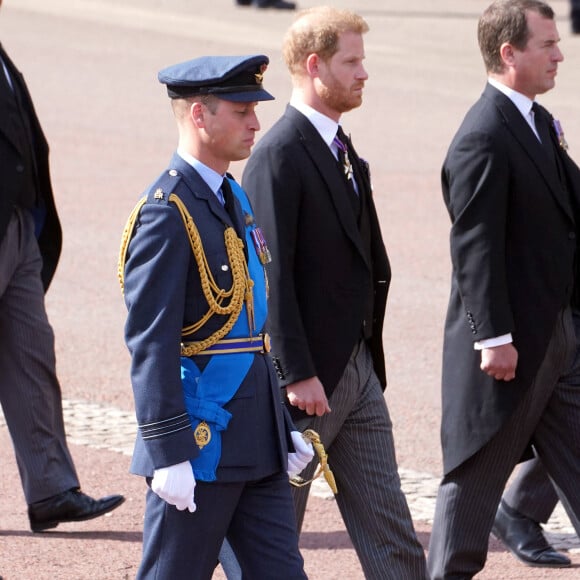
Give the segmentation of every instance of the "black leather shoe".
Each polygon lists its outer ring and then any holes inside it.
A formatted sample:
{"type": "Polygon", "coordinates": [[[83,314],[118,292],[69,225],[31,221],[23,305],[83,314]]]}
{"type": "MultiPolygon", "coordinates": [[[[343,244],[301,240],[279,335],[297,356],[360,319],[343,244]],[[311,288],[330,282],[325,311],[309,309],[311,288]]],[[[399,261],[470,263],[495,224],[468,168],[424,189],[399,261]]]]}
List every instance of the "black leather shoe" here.
{"type": "Polygon", "coordinates": [[[95,518],[110,512],[122,504],[126,499],[121,495],[112,495],[96,500],[76,489],[71,489],[55,496],[29,505],[28,510],[30,525],[33,532],[38,532],[56,527],[61,523],[83,521],[95,518]]]}
{"type": "Polygon", "coordinates": [[[296,10],[296,3],[283,0],[272,0],[274,1],[264,2],[258,3],[258,8],[270,8],[286,10],[296,10]]]}
{"type": "Polygon", "coordinates": [[[571,560],[563,554],[556,551],[546,540],[539,524],[523,515],[509,506],[502,500],[499,505],[492,531],[493,535],[504,543],[511,553],[519,560],[528,566],[541,567],[552,567],[556,568],[567,567],[571,565],[571,560]]]}

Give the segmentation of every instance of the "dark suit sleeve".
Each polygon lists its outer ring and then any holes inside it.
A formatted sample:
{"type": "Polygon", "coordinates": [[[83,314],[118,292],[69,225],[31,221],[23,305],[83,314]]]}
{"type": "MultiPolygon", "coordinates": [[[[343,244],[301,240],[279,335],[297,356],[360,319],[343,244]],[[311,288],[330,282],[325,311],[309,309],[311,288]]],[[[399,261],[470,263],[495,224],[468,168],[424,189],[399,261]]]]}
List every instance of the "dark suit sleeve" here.
{"type": "Polygon", "coordinates": [[[450,238],[451,256],[456,273],[458,289],[465,310],[466,324],[470,324],[474,341],[499,336],[513,331],[513,316],[510,304],[507,279],[506,241],[506,227],[509,210],[509,191],[510,183],[507,151],[503,151],[504,147],[490,136],[482,133],[474,132],[461,136],[451,148],[443,170],[443,189],[452,222],[450,238]]]}
{"type": "Polygon", "coordinates": [[[297,294],[300,289],[296,285],[295,254],[304,251],[315,252],[316,248],[305,249],[300,247],[300,207],[304,189],[302,181],[303,170],[296,165],[301,153],[293,145],[282,149],[268,142],[268,146],[256,148],[249,160],[244,171],[242,183],[252,202],[258,224],[263,230],[272,254],[272,261],[266,269],[273,289],[269,299],[268,329],[272,338],[273,354],[281,360],[283,378],[280,382],[284,385],[315,376],[316,372],[308,345],[297,294]]]}

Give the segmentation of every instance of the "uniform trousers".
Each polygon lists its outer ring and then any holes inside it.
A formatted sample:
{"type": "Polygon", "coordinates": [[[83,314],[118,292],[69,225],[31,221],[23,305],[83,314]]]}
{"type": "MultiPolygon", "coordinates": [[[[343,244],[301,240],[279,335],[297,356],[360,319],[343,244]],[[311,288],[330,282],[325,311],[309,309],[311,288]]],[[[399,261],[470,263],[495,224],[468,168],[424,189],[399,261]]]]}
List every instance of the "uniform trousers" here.
{"type": "MultiPolygon", "coordinates": [[[[331,468],[335,476],[338,489],[336,500],[348,532],[355,548],[366,578],[370,580],[414,580],[426,578],[426,567],[423,549],[416,536],[407,502],[402,490],[396,460],[392,424],[380,383],[373,368],[371,353],[362,341],[354,351],[342,377],[329,400],[332,412],[323,416],[296,422],[300,431],[311,428],[318,432],[327,451],[331,468]]],[[[302,526],[310,485],[293,489],[299,531],[302,526]]],[[[305,480],[312,478],[318,462],[312,461],[301,475],[305,480]]]]}
{"type": "Polygon", "coordinates": [[[181,511],[161,500],[151,489],[147,492],[143,539],[143,558],[136,580],[210,580],[217,564],[219,551],[225,536],[234,550],[244,579],[253,580],[306,580],[303,570],[304,562],[299,552],[292,499],[286,472],[280,472],[254,482],[197,482],[195,490],[196,512],[181,511]]]}
{"type": "Polygon", "coordinates": [[[578,378],[580,374],[580,319],[573,319],[569,307],[560,314],[544,358],[533,382],[512,416],[489,442],[473,456],[443,478],[439,488],[428,558],[428,567],[432,580],[448,579],[459,580],[470,579],[483,568],[487,556],[488,540],[502,492],[513,469],[522,456],[527,445],[531,442],[548,473],[566,499],[569,509],[580,515],[580,389],[578,378]]]}
{"type": "Polygon", "coordinates": [[[46,314],[41,274],[42,259],[34,233],[34,221],[29,211],[15,209],[0,245],[0,354],[0,400],[13,445],[26,501],[29,505],[80,485],[66,441],[62,411],[61,389],[55,371],[54,335],[46,314]]]}

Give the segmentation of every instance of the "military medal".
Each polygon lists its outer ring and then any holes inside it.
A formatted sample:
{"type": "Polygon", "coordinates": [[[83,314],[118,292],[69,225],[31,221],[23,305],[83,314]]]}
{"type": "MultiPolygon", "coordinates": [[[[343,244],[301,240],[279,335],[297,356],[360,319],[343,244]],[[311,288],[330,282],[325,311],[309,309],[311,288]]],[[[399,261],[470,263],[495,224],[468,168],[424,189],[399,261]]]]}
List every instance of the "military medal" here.
{"type": "Polygon", "coordinates": [[[265,265],[271,262],[272,260],[271,254],[268,248],[263,234],[261,228],[255,227],[250,232],[255,248],[257,254],[262,265],[265,265]]]}
{"type": "Polygon", "coordinates": [[[348,154],[348,149],[345,143],[341,142],[343,141],[337,137],[335,137],[334,142],[337,146],[339,150],[339,158],[341,162],[344,173],[348,181],[353,179],[353,169],[348,154]]]}
{"type": "Polygon", "coordinates": [[[560,123],[558,119],[553,119],[553,126],[557,135],[559,144],[562,149],[567,150],[568,150],[568,145],[565,138],[563,129],[562,128],[560,123]]]}
{"type": "Polygon", "coordinates": [[[343,169],[347,179],[349,180],[352,179],[352,165],[350,164],[350,160],[349,158],[345,156],[344,159],[343,169]]]}
{"type": "Polygon", "coordinates": [[[349,159],[347,155],[345,153],[343,164],[343,170],[347,180],[352,180],[353,178],[353,169],[349,159]]]}
{"type": "Polygon", "coordinates": [[[208,444],[211,440],[211,430],[209,426],[205,421],[201,421],[197,426],[194,431],[194,437],[197,445],[201,449],[208,444]]]}

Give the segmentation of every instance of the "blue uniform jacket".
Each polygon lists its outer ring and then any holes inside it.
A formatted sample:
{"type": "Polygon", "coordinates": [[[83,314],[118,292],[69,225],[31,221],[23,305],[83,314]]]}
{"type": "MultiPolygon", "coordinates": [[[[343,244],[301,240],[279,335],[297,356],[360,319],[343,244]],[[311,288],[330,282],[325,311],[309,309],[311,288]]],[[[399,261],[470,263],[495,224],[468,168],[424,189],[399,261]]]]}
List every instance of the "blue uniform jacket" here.
{"type": "MultiPolygon", "coordinates": [[[[132,356],[131,375],[139,431],[136,440],[131,471],[142,476],[152,476],[155,469],[194,459],[199,453],[185,406],[180,371],[181,328],[199,320],[207,311],[207,303],[203,297],[198,269],[182,219],[175,205],[166,201],[173,192],[184,202],[198,229],[212,275],[221,288],[230,288],[232,281],[224,240],[224,228],[233,225],[229,215],[197,172],[178,155],[174,155],[168,169],[146,190],[147,201],[140,211],[128,248],[124,274],[125,300],[128,310],[125,332],[126,342],[132,356]],[[143,439],[142,430],[147,431],[147,438],[143,439]]],[[[252,364],[234,397],[224,408],[232,414],[227,430],[222,433],[222,451],[216,479],[223,481],[252,480],[285,468],[291,422],[281,402],[281,393],[268,355],[256,354],[252,364]]],[[[187,341],[197,341],[210,335],[224,324],[226,316],[214,315],[198,333],[188,337],[187,341]]],[[[194,360],[201,368],[208,362],[209,356],[195,356],[194,360]]],[[[256,252],[251,243],[246,250],[256,252]]]]}

